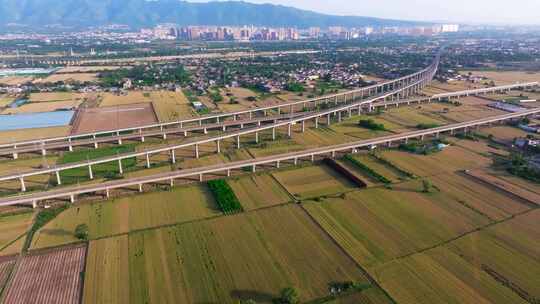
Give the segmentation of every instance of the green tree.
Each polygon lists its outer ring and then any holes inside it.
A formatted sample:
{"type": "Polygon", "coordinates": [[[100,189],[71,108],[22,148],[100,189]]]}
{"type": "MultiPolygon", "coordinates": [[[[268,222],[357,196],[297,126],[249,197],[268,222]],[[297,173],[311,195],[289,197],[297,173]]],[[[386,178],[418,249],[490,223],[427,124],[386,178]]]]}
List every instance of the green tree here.
{"type": "Polygon", "coordinates": [[[75,230],[75,236],[80,240],[88,240],[88,226],[85,224],[81,224],[77,226],[75,230]]]}
{"type": "Polygon", "coordinates": [[[430,181],[426,179],[424,179],[423,181],[422,179],[423,192],[425,193],[429,193],[431,191],[432,185],[430,181]]]}
{"type": "Polygon", "coordinates": [[[298,293],[295,288],[291,287],[290,287],[283,289],[281,293],[281,301],[286,304],[297,304],[300,302],[298,293]]]}

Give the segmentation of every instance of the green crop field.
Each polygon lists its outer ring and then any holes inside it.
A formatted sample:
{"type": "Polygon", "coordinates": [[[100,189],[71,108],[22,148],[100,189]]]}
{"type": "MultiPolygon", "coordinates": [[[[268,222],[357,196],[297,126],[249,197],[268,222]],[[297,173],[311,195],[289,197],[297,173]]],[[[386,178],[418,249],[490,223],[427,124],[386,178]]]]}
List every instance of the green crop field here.
{"type": "Polygon", "coordinates": [[[292,195],[299,199],[304,199],[341,193],[355,189],[355,186],[349,181],[330,168],[324,165],[322,166],[313,166],[271,173],[286,189],[292,195]]]}
{"type": "Polygon", "coordinates": [[[339,198],[328,199],[320,203],[307,203],[305,207],[321,226],[360,263],[369,268],[397,257],[409,254],[434,245],[489,223],[487,219],[473,211],[455,202],[447,200],[441,200],[442,195],[438,193],[422,193],[420,182],[413,181],[397,190],[390,190],[382,188],[374,188],[347,194],[345,199],[339,198]]]}
{"type": "MultiPolygon", "coordinates": [[[[351,281],[369,284],[362,273],[306,215],[298,206],[284,206],[171,227],[140,232],[117,238],[105,239],[91,242],[88,256],[83,303],[102,303],[107,301],[128,303],[234,303],[239,299],[251,299],[264,303],[270,303],[284,287],[294,286],[304,301],[328,295],[328,284],[335,281],[351,281]]],[[[376,294],[371,291],[372,287],[367,290],[374,303],[388,303],[382,293],[376,294]]]]}
{"type": "Polygon", "coordinates": [[[262,174],[260,175],[254,175],[231,179],[227,180],[228,184],[231,186],[243,207],[247,210],[252,210],[286,203],[292,200],[292,199],[287,193],[271,175],[267,174],[262,174]]]}
{"type": "Polygon", "coordinates": [[[32,249],[56,246],[77,241],[74,235],[75,228],[80,224],[87,224],[89,228],[89,235],[90,239],[113,235],[146,228],[172,224],[221,215],[207,187],[198,185],[193,186],[173,188],[171,192],[157,192],[144,194],[131,197],[126,197],[104,202],[74,206],[65,211],[37,232],[33,240],[32,249]]]}
{"type": "MultiPolygon", "coordinates": [[[[133,152],[135,151],[135,145],[121,145],[95,149],[68,152],[58,159],[57,164],[66,164],[102,158],[119,154],[133,152]]],[[[81,167],[62,171],[60,175],[62,183],[67,184],[78,183],[76,182],[89,180],[89,172],[87,167],[81,167]]],[[[114,175],[119,173],[119,166],[117,161],[92,166],[93,173],[94,177],[111,177],[114,175]]],[[[124,172],[136,166],[136,158],[131,158],[122,160],[122,165],[124,172]]]]}

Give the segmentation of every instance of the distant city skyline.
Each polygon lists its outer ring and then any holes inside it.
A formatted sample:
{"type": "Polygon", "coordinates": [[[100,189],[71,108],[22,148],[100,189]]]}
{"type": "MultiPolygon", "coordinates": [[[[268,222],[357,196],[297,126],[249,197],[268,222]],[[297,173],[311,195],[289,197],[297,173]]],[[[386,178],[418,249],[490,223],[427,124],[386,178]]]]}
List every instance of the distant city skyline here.
{"type": "MultiPolygon", "coordinates": [[[[540,25],[540,19],[537,14],[540,10],[540,0],[515,0],[510,2],[503,0],[451,0],[444,1],[422,0],[407,1],[401,0],[380,0],[376,1],[366,0],[264,0],[248,0],[247,2],[262,4],[267,3],[289,6],[328,14],[364,16],[395,19],[426,21],[451,22],[481,24],[533,24],[540,25]]],[[[187,0],[191,2],[210,2],[206,0],[187,0]]]]}

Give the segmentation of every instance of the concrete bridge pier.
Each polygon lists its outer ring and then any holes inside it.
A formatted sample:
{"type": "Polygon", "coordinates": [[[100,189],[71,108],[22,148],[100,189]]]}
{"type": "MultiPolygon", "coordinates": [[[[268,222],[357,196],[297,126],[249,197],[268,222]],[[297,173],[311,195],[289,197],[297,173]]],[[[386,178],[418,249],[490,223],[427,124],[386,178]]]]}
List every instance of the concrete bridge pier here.
{"type": "Polygon", "coordinates": [[[315,127],[317,130],[319,122],[319,117],[316,117],[315,120],[315,127]]]}
{"type": "Polygon", "coordinates": [[[62,184],[60,176],[60,171],[55,171],[55,173],[57,181],[57,185],[61,185],[62,184]]]}
{"type": "Polygon", "coordinates": [[[90,165],[88,165],[88,169],[89,177],[91,180],[94,179],[92,168],[92,166],[90,165]]]}
{"type": "Polygon", "coordinates": [[[201,158],[199,156],[199,144],[195,144],[195,153],[196,159],[197,159],[201,158]]]}
{"type": "Polygon", "coordinates": [[[18,153],[14,152],[12,155],[13,159],[16,160],[18,159],[18,153]]]}
{"type": "Polygon", "coordinates": [[[292,132],[292,123],[288,124],[288,129],[287,133],[289,138],[291,138],[292,132]]]}
{"type": "Polygon", "coordinates": [[[274,128],[276,127],[272,128],[272,138],[275,142],[276,138],[276,128],[274,128]]]}
{"type": "Polygon", "coordinates": [[[259,141],[259,132],[255,132],[255,141],[258,145],[259,141]]]}
{"type": "Polygon", "coordinates": [[[217,153],[221,153],[220,142],[220,140],[217,140],[216,143],[217,149],[217,153]]]}
{"type": "Polygon", "coordinates": [[[240,138],[239,134],[236,138],[237,148],[238,149],[240,149],[240,138]]]}
{"type": "Polygon", "coordinates": [[[23,177],[20,177],[19,179],[21,187],[21,192],[26,192],[27,189],[26,188],[25,182],[23,177]]]}
{"type": "Polygon", "coordinates": [[[278,161],[280,160],[276,161],[276,168],[279,169],[280,167],[280,161],[278,161]]]}
{"type": "Polygon", "coordinates": [[[175,149],[171,150],[171,163],[174,164],[176,163],[176,159],[175,150],[173,150],[175,149]]]}
{"type": "Polygon", "coordinates": [[[121,175],[125,172],[123,172],[122,161],[119,159],[118,162],[119,172],[121,175]]]}

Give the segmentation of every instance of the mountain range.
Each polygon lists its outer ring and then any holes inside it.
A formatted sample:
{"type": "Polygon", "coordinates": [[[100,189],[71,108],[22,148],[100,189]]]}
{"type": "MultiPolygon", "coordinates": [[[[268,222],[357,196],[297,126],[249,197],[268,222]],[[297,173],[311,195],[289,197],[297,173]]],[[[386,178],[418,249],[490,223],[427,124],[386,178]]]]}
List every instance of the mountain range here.
{"type": "Polygon", "coordinates": [[[292,27],[305,28],[315,26],[321,27],[336,26],[354,27],[371,26],[392,26],[415,25],[422,24],[417,22],[394,20],[355,16],[335,16],[278,5],[264,4],[255,4],[238,1],[195,3],[176,0],[0,0],[0,26],[13,25],[18,25],[34,27],[41,27],[54,25],[75,28],[103,26],[114,24],[120,24],[127,25],[134,29],[154,26],[161,23],[174,23],[180,25],[227,25],[231,26],[246,25],[277,27],[292,27]]]}

